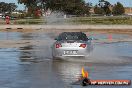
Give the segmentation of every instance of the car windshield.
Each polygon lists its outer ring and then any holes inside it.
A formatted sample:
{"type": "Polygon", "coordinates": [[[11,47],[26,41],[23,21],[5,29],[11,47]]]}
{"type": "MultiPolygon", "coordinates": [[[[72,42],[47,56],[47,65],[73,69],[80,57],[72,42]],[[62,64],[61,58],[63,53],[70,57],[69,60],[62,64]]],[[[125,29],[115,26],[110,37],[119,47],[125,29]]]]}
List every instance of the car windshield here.
{"type": "Polygon", "coordinates": [[[58,40],[80,40],[87,41],[87,37],[86,34],[85,34],[81,32],[65,32],[61,34],[60,34],[58,38],[58,40]]]}

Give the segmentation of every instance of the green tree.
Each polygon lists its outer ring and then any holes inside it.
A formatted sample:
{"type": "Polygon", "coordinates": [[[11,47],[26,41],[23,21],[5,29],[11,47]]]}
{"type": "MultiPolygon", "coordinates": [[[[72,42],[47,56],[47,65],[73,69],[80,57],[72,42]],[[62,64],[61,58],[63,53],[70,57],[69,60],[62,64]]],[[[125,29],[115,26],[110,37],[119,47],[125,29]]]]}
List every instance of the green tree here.
{"type": "Polygon", "coordinates": [[[8,7],[8,11],[11,12],[16,10],[17,6],[17,5],[14,4],[16,3],[10,3],[6,6],[8,7]]]}
{"type": "Polygon", "coordinates": [[[109,7],[111,6],[110,2],[109,2],[105,0],[99,0],[99,6],[103,9],[105,14],[108,15],[112,14],[111,13],[111,11],[109,7]]]}
{"type": "Polygon", "coordinates": [[[28,8],[28,12],[27,16],[38,16],[35,14],[37,10],[41,9],[43,4],[45,0],[18,0],[18,3],[23,4],[28,8]]]}
{"type": "Polygon", "coordinates": [[[115,15],[121,15],[125,13],[125,10],[123,5],[119,2],[116,3],[118,4],[115,4],[112,10],[114,16],[115,15]]]}
{"type": "Polygon", "coordinates": [[[112,12],[109,7],[105,7],[107,8],[104,8],[105,14],[109,16],[110,14],[111,16],[111,12],[112,12]]]}
{"type": "Polygon", "coordinates": [[[66,12],[64,13],[69,14],[80,15],[89,14],[89,9],[90,11],[89,5],[87,2],[86,4],[84,0],[49,0],[47,3],[47,7],[54,11],[54,10],[57,11],[55,10],[66,12]]]}
{"type": "Polygon", "coordinates": [[[97,6],[99,5],[95,5],[94,9],[94,13],[97,14],[104,14],[104,10],[101,8],[97,6]]]}
{"type": "Polygon", "coordinates": [[[29,12],[33,13],[34,10],[39,7],[42,9],[46,9],[44,10],[48,9],[51,9],[53,11],[62,11],[67,14],[73,14],[78,15],[89,14],[89,12],[90,8],[88,7],[87,2],[86,4],[84,0],[18,0],[18,2],[22,4],[22,3],[25,4],[28,9],[29,10],[30,10],[29,12]]]}
{"type": "Polygon", "coordinates": [[[15,10],[16,10],[17,6],[17,5],[14,4],[16,3],[10,3],[0,2],[0,13],[5,13],[6,12],[10,13],[15,10]]]}

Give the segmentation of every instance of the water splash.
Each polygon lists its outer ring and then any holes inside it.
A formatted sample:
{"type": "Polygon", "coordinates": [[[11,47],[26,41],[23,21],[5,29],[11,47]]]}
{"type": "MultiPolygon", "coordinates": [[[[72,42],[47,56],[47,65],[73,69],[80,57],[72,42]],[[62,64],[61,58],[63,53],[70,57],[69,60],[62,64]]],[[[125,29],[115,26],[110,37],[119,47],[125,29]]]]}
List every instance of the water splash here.
{"type": "Polygon", "coordinates": [[[63,12],[56,11],[46,14],[45,18],[47,26],[48,25],[55,24],[55,25],[62,24],[67,24],[66,19],[66,14],[63,12]]]}

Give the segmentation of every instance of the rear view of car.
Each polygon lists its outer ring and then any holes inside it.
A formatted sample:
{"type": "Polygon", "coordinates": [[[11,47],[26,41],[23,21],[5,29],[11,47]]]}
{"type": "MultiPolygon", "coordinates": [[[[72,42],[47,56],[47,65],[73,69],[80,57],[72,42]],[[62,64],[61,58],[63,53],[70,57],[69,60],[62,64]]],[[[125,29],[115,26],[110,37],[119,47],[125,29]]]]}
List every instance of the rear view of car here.
{"type": "Polygon", "coordinates": [[[61,33],[55,40],[57,41],[53,44],[52,53],[52,54],[54,58],[58,58],[73,57],[80,56],[84,57],[89,55],[89,54],[92,50],[93,48],[91,42],[92,41],[88,39],[85,33],[79,32],[65,32],[61,33]]]}

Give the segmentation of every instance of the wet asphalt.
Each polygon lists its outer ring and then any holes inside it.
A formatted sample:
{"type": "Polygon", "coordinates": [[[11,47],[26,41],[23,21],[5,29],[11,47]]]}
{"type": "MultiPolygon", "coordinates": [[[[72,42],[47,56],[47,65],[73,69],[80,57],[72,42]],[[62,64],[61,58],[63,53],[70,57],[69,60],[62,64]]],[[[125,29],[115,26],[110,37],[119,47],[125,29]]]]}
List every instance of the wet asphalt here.
{"type": "MultiPolygon", "coordinates": [[[[127,79],[132,80],[132,42],[120,42],[108,43],[104,42],[100,43],[96,42],[93,42],[94,48],[89,57],[85,58],[67,58],[69,59],[65,61],[59,60],[60,61],[53,60],[51,52],[51,48],[52,44],[56,41],[54,39],[57,34],[58,33],[27,33],[11,32],[5,33],[7,32],[1,32],[0,35],[0,40],[40,40],[44,41],[39,43],[41,44],[34,45],[30,44],[26,45],[26,44],[22,47],[17,48],[13,47],[9,48],[0,48],[0,88],[84,88],[80,85],[72,85],[73,82],[77,81],[81,74],[81,68],[84,67],[89,73],[89,78],[92,79],[127,79]]],[[[132,86],[86,86],[88,87],[83,87],[86,88],[131,88],[132,86]]],[[[91,33],[91,36],[97,39],[103,40],[108,38],[107,35],[109,34],[97,34],[91,33]]],[[[112,38],[117,39],[127,38],[131,37],[129,35],[113,34],[112,33],[112,38]]]]}

